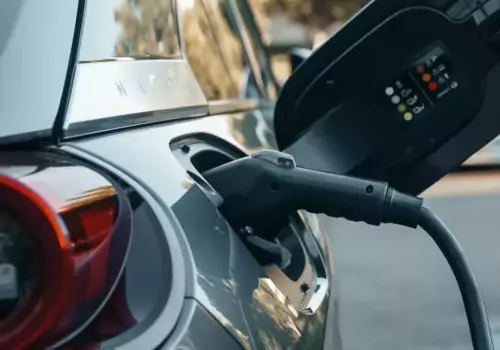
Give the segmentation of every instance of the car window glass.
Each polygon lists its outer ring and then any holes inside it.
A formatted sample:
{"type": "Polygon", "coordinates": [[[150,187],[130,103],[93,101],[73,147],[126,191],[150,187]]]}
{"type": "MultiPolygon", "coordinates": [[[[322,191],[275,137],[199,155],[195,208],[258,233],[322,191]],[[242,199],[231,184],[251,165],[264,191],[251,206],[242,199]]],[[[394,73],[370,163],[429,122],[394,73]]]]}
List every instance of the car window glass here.
{"type": "Polygon", "coordinates": [[[185,54],[198,81],[208,100],[214,100],[238,98],[242,87],[243,69],[242,58],[241,47],[236,43],[237,39],[231,32],[229,25],[220,10],[218,1],[213,1],[209,4],[205,4],[202,0],[179,0],[179,9],[181,14],[182,38],[185,54]]]}
{"type": "Polygon", "coordinates": [[[181,58],[181,53],[175,11],[175,0],[87,0],[84,26],[80,50],[80,61],[89,62],[123,58],[181,58]]]}

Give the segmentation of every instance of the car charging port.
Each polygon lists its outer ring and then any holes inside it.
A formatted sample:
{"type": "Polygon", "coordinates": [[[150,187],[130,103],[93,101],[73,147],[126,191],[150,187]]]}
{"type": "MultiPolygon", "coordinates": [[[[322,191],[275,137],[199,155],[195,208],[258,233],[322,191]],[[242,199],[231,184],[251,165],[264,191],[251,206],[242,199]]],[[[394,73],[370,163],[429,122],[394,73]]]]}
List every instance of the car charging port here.
{"type": "Polygon", "coordinates": [[[392,224],[414,228],[421,227],[434,241],[446,259],[454,274],[461,292],[469,324],[474,350],[493,350],[493,344],[485,305],[475,277],[462,249],[451,232],[431,211],[424,207],[422,199],[399,192],[384,182],[317,171],[297,166],[293,157],[288,154],[272,151],[261,151],[251,156],[224,165],[206,173],[207,178],[224,198],[224,206],[220,209],[235,226],[250,222],[269,221],[275,215],[282,216],[301,209],[354,221],[361,221],[371,225],[392,224]],[[269,184],[275,184],[276,189],[271,188],[269,184]]]}
{"type": "MultiPolygon", "coordinates": [[[[268,222],[262,225],[233,227],[252,254],[261,266],[277,265],[287,277],[294,281],[298,280],[303,271],[306,264],[304,252],[298,236],[292,227],[301,221],[300,217],[296,213],[292,213],[268,222]]],[[[246,155],[229,144],[226,145],[219,140],[207,139],[203,137],[190,137],[171,145],[172,152],[183,165],[190,176],[200,187],[206,193],[217,192],[205,175],[212,170],[234,161],[245,157],[246,155]]],[[[219,207],[223,206],[223,202],[213,202],[219,207]]]]}

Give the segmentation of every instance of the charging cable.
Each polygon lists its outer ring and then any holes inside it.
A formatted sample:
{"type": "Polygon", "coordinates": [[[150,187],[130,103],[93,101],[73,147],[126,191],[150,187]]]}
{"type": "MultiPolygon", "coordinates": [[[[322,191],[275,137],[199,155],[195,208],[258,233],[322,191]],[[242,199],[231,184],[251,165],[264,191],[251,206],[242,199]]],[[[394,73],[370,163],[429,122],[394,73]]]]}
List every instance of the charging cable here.
{"type": "MultiPolygon", "coordinates": [[[[401,193],[382,182],[328,173],[297,167],[293,157],[284,153],[266,150],[225,164],[204,173],[204,177],[225,200],[219,208],[233,228],[238,230],[245,227],[253,227],[255,232],[266,232],[266,228],[300,209],[315,213],[322,213],[332,217],[340,217],[353,221],[361,221],[377,226],[383,223],[390,223],[413,228],[421,227],[434,241],[446,259],[453,272],[459,287],[465,308],[474,350],[494,350],[485,304],[476,279],[464,253],[450,230],[428,209],[423,206],[423,199],[401,193]]],[[[262,237],[272,240],[274,237],[262,237]]]]}
{"type": "Polygon", "coordinates": [[[468,321],[474,350],[494,350],[488,316],[481,292],[475,276],[461,247],[450,230],[446,226],[433,212],[424,207],[421,212],[420,221],[419,225],[434,241],[446,259],[453,272],[461,293],[468,321]]]}

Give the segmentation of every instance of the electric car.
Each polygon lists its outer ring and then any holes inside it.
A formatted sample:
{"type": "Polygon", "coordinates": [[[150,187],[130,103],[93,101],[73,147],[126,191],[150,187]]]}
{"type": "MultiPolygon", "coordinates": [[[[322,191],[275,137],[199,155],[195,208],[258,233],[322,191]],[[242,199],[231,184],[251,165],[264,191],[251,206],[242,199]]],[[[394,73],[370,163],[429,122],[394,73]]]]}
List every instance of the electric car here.
{"type": "MultiPolygon", "coordinates": [[[[333,300],[331,287],[332,259],[327,236],[315,215],[299,211],[265,228],[274,238],[250,243],[242,239],[241,227],[231,227],[217,208],[224,200],[202,176],[206,171],[259,150],[277,148],[273,127],[273,100],[268,94],[255,52],[238,9],[232,1],[179,0],[138,1],[64,0],[28,0],[0,3],[0,126],[0,349],[241,349],[334,348],[333,300]]],[[[245,234],[258,237],[248,227],[245,234]]]]}
{"type": "Polygon", "coordinates": [[[422,226],[433,236],[454,271],[464,299],[475,350],[492,350],[487,316],[475,278],[453,237],[425,208],[418,195],[481,148],[500,133],[496,116],[500,78],[496,8],[491,2],[378,0],[372,2],[299,66],[284,85],[275,82],[266,65],[266,53],[256,43],[240,2],[199,0],[28,0],[0,3],[0,279],[0,349],[341,349],[335,302],[333,259],[327,234],[314,212],[377,225],[390,222],[411,227],[422,226]],[[393,42],[403,35],[407,39],[383,50],[374,50],[380,43],[393,42]]]}

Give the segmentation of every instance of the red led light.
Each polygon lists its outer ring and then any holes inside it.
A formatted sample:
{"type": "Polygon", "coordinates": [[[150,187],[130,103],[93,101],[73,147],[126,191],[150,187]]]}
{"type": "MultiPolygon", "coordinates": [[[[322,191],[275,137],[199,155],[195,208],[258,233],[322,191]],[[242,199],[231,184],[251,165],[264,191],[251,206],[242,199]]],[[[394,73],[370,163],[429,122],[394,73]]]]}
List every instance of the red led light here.
{"type": "Polygon", "coordinates": [[[430,82],[428,86],[429,88],[429,90],[434,91],[437,89],[438,85],[436,82],[430,82]]]}
{"type": "Polygon", "coordinates": [[[417,73],[421,74],[424,73],[425,69],[423,65],[418,65],[416,68],[417,73]]]}

